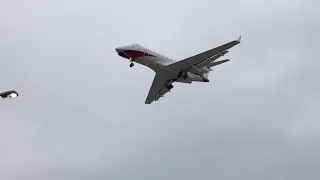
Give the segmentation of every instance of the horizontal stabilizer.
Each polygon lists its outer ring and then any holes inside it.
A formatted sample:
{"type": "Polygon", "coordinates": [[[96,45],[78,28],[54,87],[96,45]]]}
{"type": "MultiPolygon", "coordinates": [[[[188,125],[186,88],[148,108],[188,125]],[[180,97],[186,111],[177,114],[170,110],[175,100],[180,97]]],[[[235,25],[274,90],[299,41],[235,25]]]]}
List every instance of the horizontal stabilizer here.
{"type": "Polygon", "coordinates": [[[211,67],[219,65],[226,62],[231,61],[228,59],[224,59],[226,60],[216,61],[218,62],[213,62],[209,65],[207,66],[210,67],[211,67]]]}

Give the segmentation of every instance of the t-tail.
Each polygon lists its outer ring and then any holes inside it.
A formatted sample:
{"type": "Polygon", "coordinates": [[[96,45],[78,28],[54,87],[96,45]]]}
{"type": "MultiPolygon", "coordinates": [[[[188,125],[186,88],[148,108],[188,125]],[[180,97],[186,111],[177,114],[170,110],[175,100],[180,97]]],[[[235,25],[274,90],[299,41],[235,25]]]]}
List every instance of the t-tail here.
{"type": "Polygon", "coordinates": [[[202,67],[208,71],[204,73],[203,74],[202,76],[203,82],[209,82],[208,76],[209,76],[210,71],[212,71],[212,67],[219,65],[226,62],[231,61],[228,59],[224,59],[226,60],[223,60],[215,62],[214,61],[210,63],[210,64],[205,67],[202,67]]]}
{"type": "Polygon", "coordinates": [[[226,60],[216,61],[211,62],[208,66],[207,64],[207,68],[210,68],[212,70],[211,68],[215,66],[219,65],[226,62],[231,61],[228,59],[224,59],[226,60]]]}

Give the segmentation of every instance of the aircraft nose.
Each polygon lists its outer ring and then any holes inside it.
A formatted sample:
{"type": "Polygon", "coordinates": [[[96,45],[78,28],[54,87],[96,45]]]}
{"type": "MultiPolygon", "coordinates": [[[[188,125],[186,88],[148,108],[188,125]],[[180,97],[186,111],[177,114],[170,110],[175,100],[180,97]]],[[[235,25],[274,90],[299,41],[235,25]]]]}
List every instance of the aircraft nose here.
{"type": "Polygon", "coordinates": [[[125,52],[124,54],[125,49],[121,48],[115,48],[115,49],[119,56],[124,57],[122,58],[130,59],[130,58],[125,52]]]}
{"type": "Polygon", "coordinates": [[[116,52],[119,53],[122,51],[121,48],[115,48],[116,52]]]}

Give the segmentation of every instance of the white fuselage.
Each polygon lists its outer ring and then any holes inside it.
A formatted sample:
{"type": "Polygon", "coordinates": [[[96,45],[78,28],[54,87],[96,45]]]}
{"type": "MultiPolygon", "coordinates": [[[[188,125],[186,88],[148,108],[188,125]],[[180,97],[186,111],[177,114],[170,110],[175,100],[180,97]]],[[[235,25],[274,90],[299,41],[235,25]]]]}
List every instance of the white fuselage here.
{"type": "MultiPolygon", "coordinates": [[[[176,62],[172,59],[155,52],[141,46],[137,44],[134,44],[130,45],[117,48],[116,49],[118,55],[124,58],[128,59],[132,62],[136,62],[137,63],[145,66],[148,67],[157,73],[157,72],[161,70],[161,67],[163,67],[176,62]]],[[[208,82],[207,75],[205,76],[199,76],[199,75],[188,72],[188,78],[186,79],[178,79],[177,82],[190,83],[193,81],[208,82]]]]}

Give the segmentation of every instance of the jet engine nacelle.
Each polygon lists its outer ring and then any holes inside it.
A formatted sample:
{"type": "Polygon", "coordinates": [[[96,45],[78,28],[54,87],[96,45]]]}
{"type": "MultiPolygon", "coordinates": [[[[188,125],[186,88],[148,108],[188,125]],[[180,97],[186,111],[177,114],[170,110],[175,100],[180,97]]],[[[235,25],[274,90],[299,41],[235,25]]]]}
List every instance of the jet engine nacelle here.
{"type": "Polygon", "coordinates": [[[203,67],[202,70],[206,73],[207,73],[211,70],[206,67],[203,67]]]}

